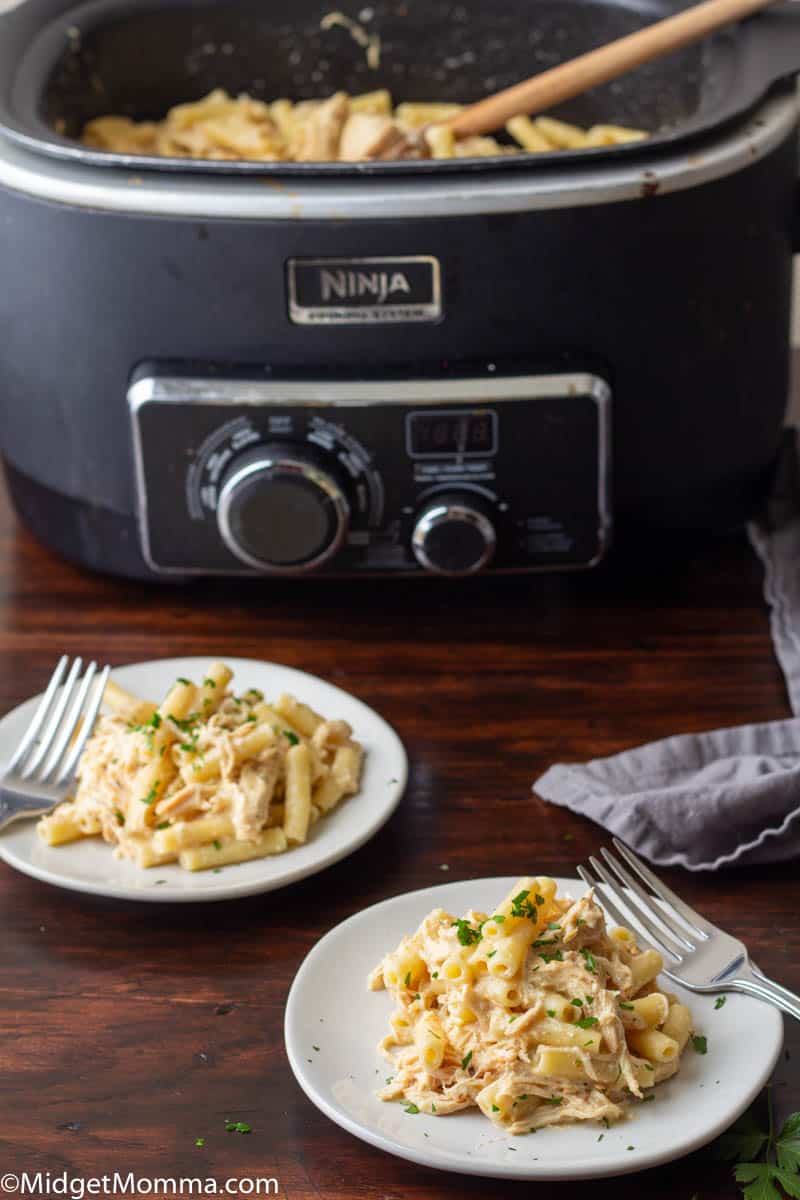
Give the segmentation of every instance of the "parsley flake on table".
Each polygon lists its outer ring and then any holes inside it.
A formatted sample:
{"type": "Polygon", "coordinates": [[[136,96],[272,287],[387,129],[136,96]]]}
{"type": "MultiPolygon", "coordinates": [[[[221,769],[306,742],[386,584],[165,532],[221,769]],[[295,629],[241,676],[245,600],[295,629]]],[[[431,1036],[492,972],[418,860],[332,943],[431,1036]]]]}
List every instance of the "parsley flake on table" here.
{"type": "Polygon", "coordinates": [[[245,1122],[237,1121],[235,1122],[227,1120],[225,1124],[225,1128],[227,1132],[236,1132],[242,1134],[248,1134],[252,1132],[251,1126],[245,1122]]]}
{"type": "Polygon", "coordinates": [[[704,1055],[707,1053],[708,1045],[706,1036],[700,1035],[693,1035],[691,1039],[694,1050],[699,1054],[704,1055]]]}
{"type": "Polygon", "coordinates": [[[419,1107],[413,1102],[407,1105],[404,1110],[406,1114],[414,1115],[418,1114],[420,1111],[419,1107]]]}
{"type": "Polygon", "coordinates": [[[714,1009],[717,1010],[721,1009],[726,1003],[726,996],[720,996],[715,999],[714,1009]]]}
{"type": "Polygon", "coordinates": [[[312,1048],[314,1051],[319,1052],[320,1052],[320,1047],[317,1045],[313,1045],[312,1048]]]}
{"type": "Polygon", "coordinates": [[[202,1137],[198,1137],[197,1139],[196,1137],[195,1145],[199,1147],[203,1147],[204,1145],[205,1139],[202,1137]]]}

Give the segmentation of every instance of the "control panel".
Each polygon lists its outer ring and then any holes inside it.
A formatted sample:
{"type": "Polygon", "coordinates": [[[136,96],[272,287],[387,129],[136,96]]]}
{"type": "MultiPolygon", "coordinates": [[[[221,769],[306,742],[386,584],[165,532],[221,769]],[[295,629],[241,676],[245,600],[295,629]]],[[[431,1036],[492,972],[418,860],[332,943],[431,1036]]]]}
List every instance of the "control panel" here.
{"type": "Polygon", "coordinates": [[[609,486],[610,386],[592,373],[472,375],[406,379],[343,379],[189,374],[169,367],[139,369],[128,392],[136,468],[137,497],[143,554],[154,571],[165,574],[361,575],[429,572],[464,576],[481,571],[525,571],[590,567],[604,555],[610,529],[609,486]]]}

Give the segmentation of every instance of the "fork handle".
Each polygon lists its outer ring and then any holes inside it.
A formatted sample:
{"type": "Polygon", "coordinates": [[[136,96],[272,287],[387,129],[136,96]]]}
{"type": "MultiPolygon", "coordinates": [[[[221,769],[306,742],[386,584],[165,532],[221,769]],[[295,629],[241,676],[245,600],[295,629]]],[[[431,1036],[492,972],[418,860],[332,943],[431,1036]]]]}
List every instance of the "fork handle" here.
{"type": "Polygon", "coordinates": [[[746,976],[738,976],[728,982],[733,989],[753,996],[769,1003],[800,1021],[800,997],[770,980],[759,971],[753,970],[751,965],[746,976]]]}
{"type": "Polygon", "coordinates": [[[53,809],[54,802],[34,801],[25,801],[15,795],[0,791],[0,832],[18,819],[28,819],[44,815],[53,809]]]}

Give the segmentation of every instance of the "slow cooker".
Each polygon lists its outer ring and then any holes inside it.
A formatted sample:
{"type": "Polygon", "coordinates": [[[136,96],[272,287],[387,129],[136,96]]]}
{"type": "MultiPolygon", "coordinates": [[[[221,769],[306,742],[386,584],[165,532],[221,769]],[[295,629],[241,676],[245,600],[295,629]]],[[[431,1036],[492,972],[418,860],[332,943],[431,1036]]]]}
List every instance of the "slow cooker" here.
{"type": "Polygon", "coordinates": [[[85,566],[128,576],[174,580],[197,575],[373,575],[577,569],[600,561],[615,525],[645,532],[728,529],[745,520],[766,490],[779,445],[787,393],[791,267],[794,248],[798,110],[791,78],[800,66],[800,17],[785,5],[565,105],[563,115],[584,124],[611,120],[653,131],[648,142],[580,151],[471,160],[352,164],[256,164],[125,157],[83,147],[77,139],[85,120],[110,112],[149,118],[218,86],[274,99],[389,86],[397,99],[473,99],[675,9],[671,0],[501,0],[390,0],[361,12],[382,35],[381,64],[374,72],[346,32],[319,29],[328,6],[318,0],[142,3],[101,0],[76,9],[64,0],[23,0],[0,15],[0,442],[10,493],[23,522],[49,547],[85,566]]]}

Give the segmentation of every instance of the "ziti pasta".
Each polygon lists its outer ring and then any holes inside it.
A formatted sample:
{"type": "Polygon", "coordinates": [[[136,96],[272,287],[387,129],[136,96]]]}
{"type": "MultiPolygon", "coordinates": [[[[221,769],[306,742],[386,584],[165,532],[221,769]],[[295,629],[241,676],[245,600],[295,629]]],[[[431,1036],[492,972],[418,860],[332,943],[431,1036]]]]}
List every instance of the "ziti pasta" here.
{"type": "Polygon", "coordinates": [[[456,138],[445,122],[462,110],[463,104],[408,101],[395,106],[390,91],[383,89],[353,96],[341,91],[325,99],[294,102],[284,98],[267,103],[243,93],[236,98],[217,88],[201,100],[172,107],[161,121],[136,122],[125,116],[105,115],[87,123],[80,138],[86,146],[117,153],[215,160],[240,160],[280,162],[357,161],[398,158],[470,158],[618,145],[646,139],[644,131],[611,124],[598,124],[586,130],[555,118],[516,116],[505,127],[514,144],[502,143],[491,136],[456,138]]]}
{"type": "Polygon", "coordinates": [[[101,716],[79,762],[76,794],[38,822],[39,836],[52,847],[96,835],[115,846],[115,854],[146,868],[177,861],[187,871],[214,868],[280,853],[306,841],[310,827],[360,787],[363,750],[345,721],[325,718],[290,695],[280,695],[271,705],[256,688],[237,695],[229,687],[233,673],[223,663],[215,662],[200,682],[178,678],[160,705],[136,699],[115,684],[109,684],[104,701],[115,713],[101,716]]]}
{"type": "Polygon", "coordinates": [[[548,1125],[585,1121],[617,1121],[630,1105],[653,1098],[653,1087],[676,1073],[692,1029],[690,1010],[657,987],[662,958],[652,949],[640,950],[628,929],[608,929],[592,891],[577,901],[558,896],[552,878],[521,879],[509,896],[488,914],[471,910],[459,918],[437,908],[381,962],[369,978],[370,990],[388,989],[395,1002],[389,1033],[378,1047],[393,1061],[393,1071],[379,1095],[385,1101],[402,1100],[409,1111],[443,1116],[475,1106],[509,1134],[524,1134],[548,1125]]]}

